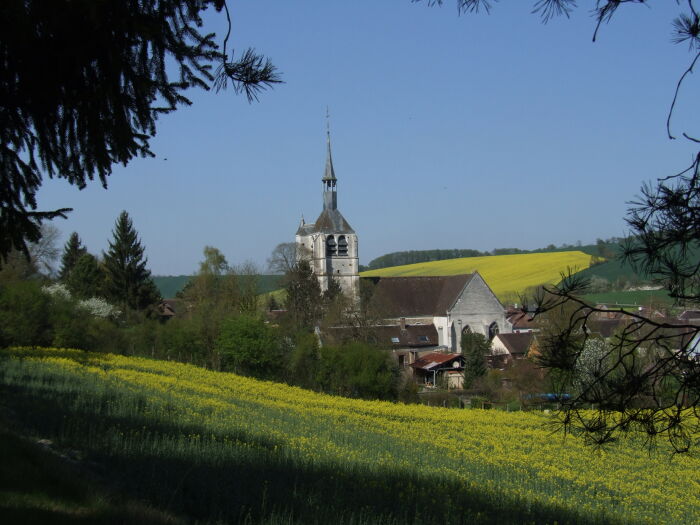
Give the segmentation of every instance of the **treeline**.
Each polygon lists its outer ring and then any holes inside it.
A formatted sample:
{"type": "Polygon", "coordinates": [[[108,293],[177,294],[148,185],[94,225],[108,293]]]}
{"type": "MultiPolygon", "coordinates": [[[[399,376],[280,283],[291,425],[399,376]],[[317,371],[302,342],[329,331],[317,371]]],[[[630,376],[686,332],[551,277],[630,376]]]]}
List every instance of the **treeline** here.
{"type": "Polygon", "coordinates": [[[522,254],[575,250],[579,250],[589,254],[606,258],[614,258],[618,252],[619,246],[623,239],[618,237],[613,237],[608,239],[597,239],[596,244],[584,245],[579,241],[575,244],[563,244],[559,246],[551,244],[543,248],[528,250],[516,248],[496,248],[490,251],[482,251],[471,249],[448,249],[414,250],[394,252],[375,258],[366,266],[361,266],[360,271],[374,270],[388,267],[451,259],[457,258],[522,254]]]}
{"type": "Polygon", "coordinates": [[[262,297],[258,293],[258,275],[253,264],[232,268],[217,248],[207,246],[197,272],[174,301],[161,302],[145,265],[144,248],[125,212],[117,221],[108,253],[98,257],[88,253],[75,232],[63,249],[61,270],[58,275],[49,275],[47,259],[58,257],[58,250],[33,245],[30,259],[17,252],[0,264],[0,346],[51,346],[147,357],[190,363],[218,371],[228,371],[263,379],[282,382],[332,394],[371,399],[416,400],[415,388],[405,388],[396,365],[385,348],[380,348],[361,327],[370,325],[367,308],[361,312],[352,309],[335,280],[324,293],[306,261],[292,266],[283,278],[286,295],[262,297]],[[350,333],[321,341],[314,329],[341,325],[358,327],[350,333]],[[126,276],[126,270],[138,270],[136,275],[126,276]],[[123,271],[118,273],[118,261],[124,263],[123,271]]]}

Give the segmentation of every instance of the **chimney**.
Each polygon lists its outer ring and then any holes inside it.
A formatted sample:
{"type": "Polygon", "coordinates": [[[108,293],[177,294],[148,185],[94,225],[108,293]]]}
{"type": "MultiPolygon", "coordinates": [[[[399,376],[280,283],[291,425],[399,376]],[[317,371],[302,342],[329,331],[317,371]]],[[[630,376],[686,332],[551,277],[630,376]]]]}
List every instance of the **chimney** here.
{"type": "Polygon", "coordinates": [[[400,327],[402,331],[405,331],[406,329],[406,319],[405,317],[401,317],[400,320],[400,327]]]}

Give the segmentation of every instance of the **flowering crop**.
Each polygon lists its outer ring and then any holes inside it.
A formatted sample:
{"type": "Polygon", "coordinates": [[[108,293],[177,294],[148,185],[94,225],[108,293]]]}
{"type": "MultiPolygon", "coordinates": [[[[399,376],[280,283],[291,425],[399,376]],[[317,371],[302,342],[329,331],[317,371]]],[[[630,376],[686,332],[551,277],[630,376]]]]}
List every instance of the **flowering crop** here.
{"type": "Polygon", "coordinates": [[[580,251],[536,253],[460,258],[384,268],[363,272],[362,277],[378,276],[391,277],[420,276],[437,276],[463,274],[478,271],[498,297],[523,293],[527,288],[544,284],[557,284],[561,279],[561,274],[569,270],[578,271],[588,268],[592,262],[593,257],[580,251]]]}
{"type": "MultiPolygon", "coordinates": [[[[363,515],[411,513],[411,522],[431,522],[431,505],[442,512],[441,522],[467,522],[466,513],[479,522],[478,505],[501,507],[515,522],[525,515],[533,522],[548,522],[562,516],[559,522],[700,523],[700,460],[690,456],[671,457],[666,449],[650,455],[633,437],[601,453],[584,446],[578,439],[551,433],[548,417],[540,413],[509,413],[485,410],[460,410],[349,399],[320,394],[293,387],[165,361],[55,349],[11,349],[1,353],[6,359],[1,384],[43,391],[51,384],[56,392],[69,392],[67,409],[79,414],[93,409],[96,414],[85,423],[92,431],[60,423],[57,432],[67,442],[82,438],[82,447],[143,458],[164,457],[216,464],[235,462],[277,461],[272,473],[260,474],[262,467],[253,470],[261,481],[249,481],[249,491],[256,491],[259,506],[274,498],[270,485],[278,482],[282,465],[292,473],[294,492],[275,500],[278,510],[317,481],[322,472],[325,492],[360,477],[365,486],[352,485],[351,503],[339,500],[348,488],[335,495],[333,506],[353,505],[363,515]],[[398,501],[398,508],[378,509],[375,494],[398,501]],[[131,418],[140,422],[126,429],[122,422],[131,418]],[[357,502],[367,500],[366,509],[357,502]]],[[[316,508],[307,492],[302,504],[316,508]]],[[[241,494],[239,498],[254,498],[253,494],[241,494]]]]}

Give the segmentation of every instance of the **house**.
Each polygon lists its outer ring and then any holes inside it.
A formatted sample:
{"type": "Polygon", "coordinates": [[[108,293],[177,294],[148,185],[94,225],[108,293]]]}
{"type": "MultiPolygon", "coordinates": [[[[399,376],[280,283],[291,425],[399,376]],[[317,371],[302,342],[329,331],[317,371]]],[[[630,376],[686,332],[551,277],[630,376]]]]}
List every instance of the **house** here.
{"type": "Polygon", "coordinates": [[[493,368],[503,368],[517,359],[524,359],[528,355],[533,339],[533,332],[521,332],[519,333],[506,333],[496,335],[492,341],[491,354],[489,357],[489,365],[493,368]]]}
{"type": "Polygon", "coordinates": [[[532,332],[539,331],[539,326],[531,313],[515,308],[509,308],[506,312],[506,317],[512,328],[511,327],[512,332],[532,332]]]}
{"type": "Polygon", "coordinates": [[[448,354],[436,352],[431,352],[421,357],[414,362],[410,366],[413,370],[417,382],[429,386],[435,386],[439,384],[444,384],[448,389],[463,388],[464,357],[460,354],[448,354]]]}

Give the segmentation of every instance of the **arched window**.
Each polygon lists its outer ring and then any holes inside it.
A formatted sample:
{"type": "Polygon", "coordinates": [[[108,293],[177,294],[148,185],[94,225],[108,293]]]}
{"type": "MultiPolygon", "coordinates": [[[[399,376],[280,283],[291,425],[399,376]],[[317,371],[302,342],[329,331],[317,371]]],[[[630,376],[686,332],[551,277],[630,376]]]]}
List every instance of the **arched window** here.
{"type": "Polygon", "coordinates": [[[334,236],[331,235],[327,237],[326,242],[326,256],[332,256],[336,255],[337,251],[337,247],[336,242],[334,236]]]}
{"type": "Polygon", "coordinates": [[[338,239],[338,243],[337,247],[339,256],[347,256],[348,254],[348,243],[346,238],[344,235],[340,235],[338,239]]]}
{"type": "Polygon", "coordinates": [[[492,340],[499,332],[498,324],[494,321],[489,327],[488,332],[488,336],[489,340],[492,340]]]}

